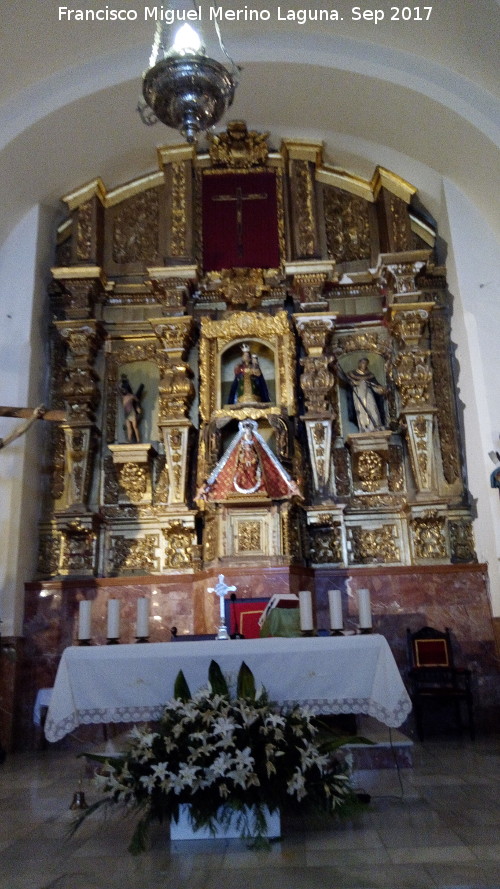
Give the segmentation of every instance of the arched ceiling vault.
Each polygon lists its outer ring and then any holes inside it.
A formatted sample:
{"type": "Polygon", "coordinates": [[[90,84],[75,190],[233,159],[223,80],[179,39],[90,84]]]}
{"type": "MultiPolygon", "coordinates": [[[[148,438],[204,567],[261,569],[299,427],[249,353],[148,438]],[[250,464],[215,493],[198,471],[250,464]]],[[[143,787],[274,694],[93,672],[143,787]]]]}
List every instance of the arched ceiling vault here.
{"type": "MultiPolygon", "coordinates": [[[[439,221],[441,176],[451,179],[470,198],[500,237],[500,222],[491,195],[500,174],[500,83],[498,61],[500,6],[495,0],[441,0],[433,5],[432,28],[423,23],[342,23],[327,25],[269,22],[266,26],[240,22],[223,26],[226,45],[244,69],[229,118],[245,118],[250,128],[270,131],[269,143],[277,148],[282,138],[313,138],[325,142],[325,160],[369,179],[376,164],[386,166],[416,185],[424,202],[439,221]]],[[[3,206],[8,208],[0,224],[0,239],[35,202],[59,212],[58,197],[99,174],[109,189],[156,166],[155,146],[181,141],[179,135],[160,125],[146,129],[134,110],[140,90],[140,75],[148,57],[153,24],[139,21],[128,25],[54,22],[56,3],[13,4],[3,18],[4,70],[0,95],[0,184],[3,206]],[[26,46],[39,47],[36,53],[26,51],[26,46]]],[[[274,4],[255,2],[252,9],[274,8],[274,4]]],[[[313,6],[290,2],[287,10],[313,6]]],[[[377,3],[388,12],[392,4],[377,3]]],[[[103,6],[90,1],[86,7],[103,6]]]]}

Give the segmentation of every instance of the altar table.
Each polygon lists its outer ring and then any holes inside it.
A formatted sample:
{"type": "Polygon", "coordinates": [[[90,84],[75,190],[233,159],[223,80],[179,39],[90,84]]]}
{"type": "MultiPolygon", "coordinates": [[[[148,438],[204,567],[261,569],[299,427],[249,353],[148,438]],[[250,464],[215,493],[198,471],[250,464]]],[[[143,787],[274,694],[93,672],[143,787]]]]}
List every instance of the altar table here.
{"type": "Polygon", "coordinates": [[[386,638],[376,634],[338,637],[261,638],[240,640],[152,643],[126,645],[67,647],[61,658],[45,723],[45,737],[53,743],[82,724],[146,722],[160,719],[165,704],[173,695],[175,678],[181,668],[192,693],[206,686],[210,661],[214,659],[231,682],[235,683],[242,660],[253,671],[257,686],[263,685],[272,701],[285,706],[297,703],[309,707],[314,714],[367,714],[390,726],[399,726],[411,711],[411,703],[386,638]]]}

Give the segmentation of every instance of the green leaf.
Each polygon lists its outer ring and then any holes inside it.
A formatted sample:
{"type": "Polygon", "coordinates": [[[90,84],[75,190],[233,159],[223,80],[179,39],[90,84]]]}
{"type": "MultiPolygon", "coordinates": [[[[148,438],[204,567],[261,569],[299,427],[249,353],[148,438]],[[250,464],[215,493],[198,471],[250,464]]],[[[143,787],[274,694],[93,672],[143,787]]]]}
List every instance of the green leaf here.
{"type": "Polygon", "coordinates": [[[209,667],[208,676],[211,689],[213,693],[228,697],[229,695],[229,691],[228,686],[219,665],[213,660],[212,660],[209,667]]]}
{"type": "Polygon", "coordinates": [[[237,697],[242,699],[255,701],[256,697],[256,689],[255,680],[252,672],[245,662],[242,662],[237,679],[237,697]]]}
{"type": "Polygon", "coordinates": [[[176,678],[174,686],[174,697],[179,700],[183,702],[187,702],[191,697],[191,693],[188,685],[182,670],[180,670],[176,678]]]}

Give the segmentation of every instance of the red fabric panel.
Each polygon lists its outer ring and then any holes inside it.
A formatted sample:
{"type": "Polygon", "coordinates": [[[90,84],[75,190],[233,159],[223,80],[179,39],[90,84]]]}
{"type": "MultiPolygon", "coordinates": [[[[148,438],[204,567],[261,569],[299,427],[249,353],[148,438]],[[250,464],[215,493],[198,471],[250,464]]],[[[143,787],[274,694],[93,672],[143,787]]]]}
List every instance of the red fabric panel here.
{"type": "Polygon", "coordinates": [[[449,661],[446,640],[442,639],[420,639],[414,641],[416,657],[416,666],[440,666],[445,667],[449,666],[449,661]]]}
{"type": "Polygon", "coordinates": [[[204,175],[202,201],[203,247],[203,264],[206,271],[243,267],[264,268],[277,268],[280,263],[277,212],[276,178],[273,172],[204,175]]]}
{"type": "Polygon", "coordinates": [[[264,601],[246,602],[237,600],[229,604],[230,614],[229,626],[231,635],[236,632],[245,636],[245,638],[260,638],[260,628],[258,624],[258,620],[267,605],[268,599],[264,601]]]}

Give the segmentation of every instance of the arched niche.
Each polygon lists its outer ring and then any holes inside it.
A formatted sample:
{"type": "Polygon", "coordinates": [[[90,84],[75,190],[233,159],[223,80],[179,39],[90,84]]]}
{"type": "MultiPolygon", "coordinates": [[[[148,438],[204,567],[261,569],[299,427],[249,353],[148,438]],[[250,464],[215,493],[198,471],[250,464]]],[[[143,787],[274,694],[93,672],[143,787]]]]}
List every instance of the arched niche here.
{"type": "Polygon", "coordinates": [[[143,386],[140,402],[142,413],[139,426],[141,441],[146,442],[156,441],[160,439],[157,420],[158,404],[159,370],[153,362],[144,360],[125,363],[117,366],[117,388],[116,393],[117,403],[115,437],[116,443],[127,443],[125,417],[121,395],[119,389],[120,381],[125,374],[135,395],[143,386]]]}
{"type": "Polygon", "coordinates": [[[271,404],[276,404],[276,354],[269,344],[260,339],[246,339],[238,339],[238,340],[229,344],[222,352],[220,356],[220,367],[219,372],[221,389],[220,396],[221,406],[225,405],[243,403],[237,395],[230,402],[230,396],[237,372],[242,362],[244,351],[243,347],[248,346],[251,358],[256,357],[257,364],[269,395],[267,400],[260,394],[254,397],[254,401],[271,404]]]}
{"type": "MultiPolygon", "coordinates": [[[[348,374],[356,370],[360,362],[365,358],[368,362],[368,369],[374,376],[377,383],[385,389],[387,385],[387,377],[384,356],[378,352],[361,349],[343,355],[338,359],[337,368],[337,374],[339,381],[339,394],[341,426],[343,438],[360,431],[359,427],[354,418],[356,413],[354,402],[356,398],[353,387],[348,378],[348,374]]],[[[386,398],[382,395],[377,395],[376,399],[378,412],[381,416],[381,427],[389,428],[389,409],[386,398]]],[[[375,415],[374,420],[379,419],[375,415]]]]}

